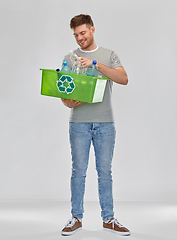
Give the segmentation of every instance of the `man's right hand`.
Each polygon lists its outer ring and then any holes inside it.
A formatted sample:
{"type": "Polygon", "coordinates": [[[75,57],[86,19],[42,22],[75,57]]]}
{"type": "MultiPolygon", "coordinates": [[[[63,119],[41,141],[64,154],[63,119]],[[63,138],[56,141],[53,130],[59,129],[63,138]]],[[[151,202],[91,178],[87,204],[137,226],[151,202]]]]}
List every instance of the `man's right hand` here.
{"type": "Polygon", "coordinates": [[[73,99],[67,100],[69,99],[61,99],[64,105],[70,108],[73,108],[80,105],[84,103],[85,102],[75,101],[71,100],[73,99]]]}

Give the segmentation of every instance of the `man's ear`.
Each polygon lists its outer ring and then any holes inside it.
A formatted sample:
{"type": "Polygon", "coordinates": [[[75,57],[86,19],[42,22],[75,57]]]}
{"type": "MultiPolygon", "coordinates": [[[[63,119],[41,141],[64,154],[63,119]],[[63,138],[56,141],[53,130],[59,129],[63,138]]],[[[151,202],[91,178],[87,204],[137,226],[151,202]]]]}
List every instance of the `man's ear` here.
{"type": "Polygon", "coordinates": [[[92,33],[95,33],[95,27],[93,25],[90,29],[92,33]]]}

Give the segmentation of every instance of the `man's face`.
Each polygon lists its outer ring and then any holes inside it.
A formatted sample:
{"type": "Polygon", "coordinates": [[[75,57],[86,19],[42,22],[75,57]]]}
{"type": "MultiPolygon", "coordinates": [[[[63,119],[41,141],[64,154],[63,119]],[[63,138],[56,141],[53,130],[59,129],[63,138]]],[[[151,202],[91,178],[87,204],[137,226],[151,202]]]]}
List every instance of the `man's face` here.
{"type": "Polygon", "coordinates": [[[95,31],[95,28],[92,26],[88,26],[85,24],[79,26],[74,29],[73,30],[73,34],[75,38],[78,45],[80,46],[82,50],[89,50],[89,47],[93,44],[94,40],[93,35],[95,31]]]}

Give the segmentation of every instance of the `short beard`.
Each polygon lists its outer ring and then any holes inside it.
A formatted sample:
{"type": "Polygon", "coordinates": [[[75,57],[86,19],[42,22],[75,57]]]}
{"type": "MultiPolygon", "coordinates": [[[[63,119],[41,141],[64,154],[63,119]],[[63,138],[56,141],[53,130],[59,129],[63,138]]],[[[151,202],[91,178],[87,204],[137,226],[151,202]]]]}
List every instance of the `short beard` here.
{"type": "MultiPolygon", "coordinates": [[[[88,42],[87,46],[83,47],[80,45],[78,45],[82,48],[81,49],[85,50],[83,49],[87,49],[92,45],[93,41],[93,37],[91,40],[90,38],[89,44],[88,42]]],[[[87,40],[86,39],[86,41],[87,41],[87,40]]]]}

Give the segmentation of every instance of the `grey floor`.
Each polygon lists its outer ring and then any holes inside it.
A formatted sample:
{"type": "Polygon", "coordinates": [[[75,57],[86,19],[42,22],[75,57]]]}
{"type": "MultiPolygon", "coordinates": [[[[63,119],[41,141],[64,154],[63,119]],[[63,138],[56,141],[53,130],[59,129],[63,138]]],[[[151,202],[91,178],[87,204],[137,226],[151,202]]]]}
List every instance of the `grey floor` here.
{"type": "Polygon", "coordinates": [[[52,201],[0,201],[0,240],[17,240],[15,239],[24,240],[57,240],[61,239],[94,240],[106,240],[111,239],[111,240],[128,238],[132,240],[177,240],[177,203],[155,202],[115,202],[115,216],[119,222],[129,228],[131,232],[131,236],[123,237],[113,233],[107,232],[102,230],[102,221],[100,215],[100,207],[98,202],[85,202],[85,210],[83,222],[83,229],[72,236],[68,237],[61,236],[60,231],[70,216],[70,202],[52,201]]]}

